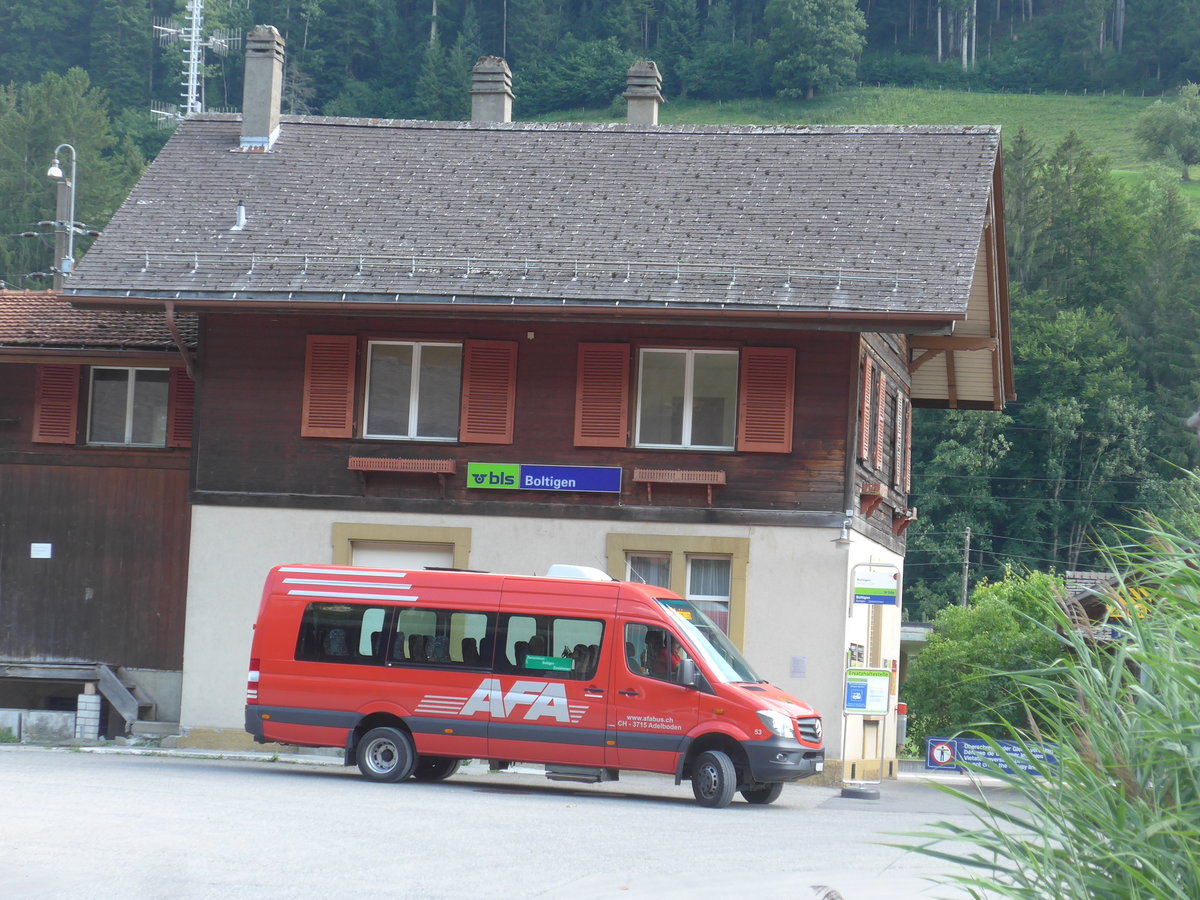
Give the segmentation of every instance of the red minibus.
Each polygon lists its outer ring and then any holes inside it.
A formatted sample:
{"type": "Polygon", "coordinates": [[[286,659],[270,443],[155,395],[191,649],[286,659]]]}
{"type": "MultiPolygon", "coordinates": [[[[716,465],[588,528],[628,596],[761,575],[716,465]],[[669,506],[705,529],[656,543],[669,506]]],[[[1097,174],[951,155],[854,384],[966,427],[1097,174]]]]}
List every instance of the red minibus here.
{"type": "Polygon", "coordinates": [[[814,710],[761,679],[727,638],[696,605],[661,587],[612,580],[597,570],[553,566],[584,577],[537,577],[440,570],[411,571],[299,564],[274,567],[266,582],[253,638],[247,689],[246,728],[257,741],[344,749],[346,765],[356,764],[373,781],[441,780],[455,773],[464,759],[487,759],[496,770],[518,762],[544,764],[548,778],[584,782],[615,780],[621,769],[673,774],[677,783],[689,778],[697,801],[709,807],[727,807],[737,790],[748,803],[767,804],[778,798],[783,784],[823,771],[822,721],[814,710]]]}

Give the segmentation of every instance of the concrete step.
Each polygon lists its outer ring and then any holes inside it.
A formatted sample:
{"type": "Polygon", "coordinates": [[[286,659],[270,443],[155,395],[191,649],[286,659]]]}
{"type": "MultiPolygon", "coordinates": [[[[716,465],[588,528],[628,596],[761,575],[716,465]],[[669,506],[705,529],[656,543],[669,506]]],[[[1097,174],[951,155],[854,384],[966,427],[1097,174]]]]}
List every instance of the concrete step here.
{"type": "Polygon", "coordinates": [[[132,723],[130,731],[132,735],[147,737],[161,737],[179,734],[181,730],[178,722],[166,722],[147,720],[138,720],[132,723]]]}

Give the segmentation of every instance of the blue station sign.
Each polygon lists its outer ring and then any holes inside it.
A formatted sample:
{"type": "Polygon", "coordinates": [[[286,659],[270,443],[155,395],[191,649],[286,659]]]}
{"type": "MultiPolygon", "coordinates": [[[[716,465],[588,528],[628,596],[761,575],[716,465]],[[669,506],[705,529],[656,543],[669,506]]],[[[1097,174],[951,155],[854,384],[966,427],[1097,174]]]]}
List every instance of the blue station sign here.
{"type": "Polygon", "coordinates": [[[474,489],[527,490],[606,493],[621,493],[621,467],[599,467],[559,466],[501,463],[468,463],[467,486],[474,489]]]}

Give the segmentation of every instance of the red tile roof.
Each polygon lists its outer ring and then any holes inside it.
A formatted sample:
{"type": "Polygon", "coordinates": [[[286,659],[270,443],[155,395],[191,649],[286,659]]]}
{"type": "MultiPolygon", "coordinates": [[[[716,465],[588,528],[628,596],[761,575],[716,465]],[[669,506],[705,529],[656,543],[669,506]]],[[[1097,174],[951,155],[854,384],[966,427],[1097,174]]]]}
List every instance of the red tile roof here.
{"type": "MultiPolygon", "coordinates": [[[[0,347],[14,347],[95,350],[134,349],[173,350],[175,345],[162,312],[136,312],[74,309],[64,296],[50,291],[20,291],[0,290],[0,347]]],[[[176,315],[176,323],[188,347],[194,349],[196,344],[197,318],[193,313],[176,315]]]]}

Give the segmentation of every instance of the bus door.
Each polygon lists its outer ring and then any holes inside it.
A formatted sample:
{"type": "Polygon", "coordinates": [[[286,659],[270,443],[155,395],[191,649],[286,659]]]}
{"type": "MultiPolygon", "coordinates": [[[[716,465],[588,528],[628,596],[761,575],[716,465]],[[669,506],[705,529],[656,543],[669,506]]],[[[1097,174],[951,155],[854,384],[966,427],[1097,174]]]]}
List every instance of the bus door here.
{"type": "Polygon", "coordinates": [[[693,730],[699,719],[699,699],[697,690],[678,684],[679,662],[689,656],[684,645],[662,624],[622,618],[618,620],[623,651],[613,661],[611,721],[616,729],[610,736],[616,743],[608,748],[607,765],[611,767],[673,773],[685,737],[693,730]]]}
{"type": "Polygon", "coordinates": [[[608,698],[610,648],[614,637],[609,634],[618,591],[615,584],[596,583],[580,587],[548,582],[517,581],[512,588],[506,583],[500,609],[488,730],[488,756],[493,759],[603,766],[605,757],[605,728],[608,698]],[[586,590],[586,596],[564,595],[564,591],[586,590]]]}

